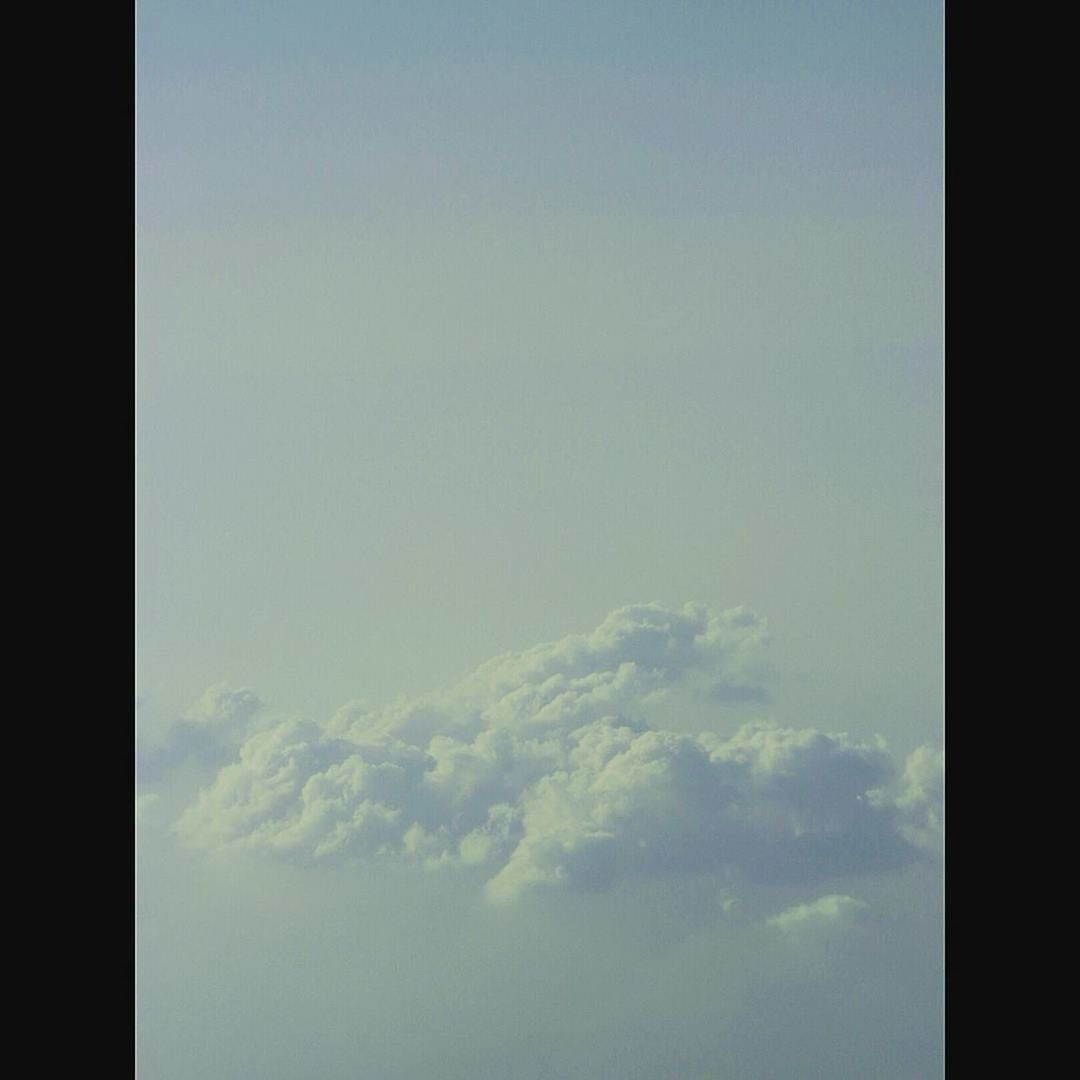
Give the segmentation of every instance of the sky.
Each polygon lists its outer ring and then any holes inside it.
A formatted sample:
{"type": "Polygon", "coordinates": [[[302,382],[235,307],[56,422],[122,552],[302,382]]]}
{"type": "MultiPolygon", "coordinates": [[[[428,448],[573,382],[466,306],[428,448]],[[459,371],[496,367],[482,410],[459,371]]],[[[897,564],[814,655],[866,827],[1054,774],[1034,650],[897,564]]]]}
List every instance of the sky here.
{"type": "Polygon", "coordinates": [[[137,8],[137,979],[139,1076],[159,1078],[684,1077],[921,1079],[942,1072],[942,8],[937,2],[831,2],[229,2],[144,0],[137,8]]]}

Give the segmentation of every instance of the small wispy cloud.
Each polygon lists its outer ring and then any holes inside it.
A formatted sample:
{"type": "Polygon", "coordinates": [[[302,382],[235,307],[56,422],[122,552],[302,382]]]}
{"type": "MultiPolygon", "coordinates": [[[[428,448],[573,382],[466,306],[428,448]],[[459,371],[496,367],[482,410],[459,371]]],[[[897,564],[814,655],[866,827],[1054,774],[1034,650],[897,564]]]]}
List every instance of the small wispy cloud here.
{"type": "Polygon", "coordinates": [[[849,895],[833,894],[823,896],[812,902],[794,906],[767,920],[767,923],[790,937],[802,939],[812,938],[831,931],[848,928],[865,922],[870,909],[868,904],[849,895]]]}

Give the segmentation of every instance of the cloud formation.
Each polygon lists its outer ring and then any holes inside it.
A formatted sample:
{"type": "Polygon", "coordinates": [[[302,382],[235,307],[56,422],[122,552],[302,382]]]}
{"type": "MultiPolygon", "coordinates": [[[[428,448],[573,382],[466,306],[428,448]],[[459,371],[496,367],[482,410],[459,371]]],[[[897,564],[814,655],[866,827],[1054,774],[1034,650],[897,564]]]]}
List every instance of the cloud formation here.
{"type": "MultiPolygon", "coordinates": [[[[908,763],[897,798],[888,793],[897,770],[882,743],[852,740],[848,735],[753,722],[728,739],[711,732],[693,735],[649,727],[642,713],[677,707],[678,693],[690,691],[714,702],[762,700],[769,671],[764,654],[768,636],[763,619],[742,608],[717,613],[693,603],[675,611],[651,603],[613,611],[595,631],[496,658],[444,691],[382,707],[345,706],[325,726],[299,718],[252,726],[238,753],[176,825],[184,843],[210,849],[240,849],[300,859],[389,858],[425,865],[483,868],[491,900],[509,901],[536,887],[602,888],[623,877],[725,869],[763,883],[809,884],[837,874],[874,870],[911,860],[935,824],[932,754],[920,752],[908,763]]],[[[218,688],[202,712],[247,724],[258,702],[218,688]]]]}
{"type": "Polygon", "coordinates": [[[767,920],[768,924],[776,928],[789,937],[802,940],[811,939],[834,930],[848,928],[864,922],[869,912],[869,904],[850,896],[839,894],[832,894],[821,897],[813,902],[794,906],[767,920]]]}
{"type": "Polygon", "coordinates": [[[250,733],[265,705],[253,691],[245,688],[233,689],[224,684],[218,684],[207,689],[196,703],[183,715],[171,721],[158,739],[140,738],[137,746],[136,763],[138,778],[143,781],[156,780],[186,761],[193,760],[205,766],[220,766],[232,758],[250,733]]]}
{"type": "Polygon", "coordinates": [[[895,802],[901,817],[901,832],[913,845],[932,851],[940,851],[942,846],[944,821],[944,753],[925,746],[912,753],[907,761],[902,780],[903,790],[895,802]]]}

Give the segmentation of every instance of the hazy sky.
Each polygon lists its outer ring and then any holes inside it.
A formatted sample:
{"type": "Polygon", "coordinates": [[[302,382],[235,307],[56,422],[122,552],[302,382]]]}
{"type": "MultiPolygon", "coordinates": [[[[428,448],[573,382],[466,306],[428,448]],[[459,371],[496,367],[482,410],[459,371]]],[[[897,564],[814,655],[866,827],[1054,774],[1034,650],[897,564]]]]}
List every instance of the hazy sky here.
{"type": "Polygon", "coordinates": [[[139,1029],[141,1078],[711,1078],[920,1079],[941,1072],[940,817],[942,722],[942,13],[940,3],[897,2],[216,2],[146,0],[138,6],[138,361],[139,1029]]]}

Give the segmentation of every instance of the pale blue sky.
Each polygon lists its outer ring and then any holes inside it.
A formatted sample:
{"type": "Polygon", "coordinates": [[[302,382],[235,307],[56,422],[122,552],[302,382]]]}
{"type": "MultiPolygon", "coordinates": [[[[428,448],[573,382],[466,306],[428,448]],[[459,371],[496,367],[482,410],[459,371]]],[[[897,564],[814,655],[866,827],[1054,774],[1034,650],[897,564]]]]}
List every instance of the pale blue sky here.
{"type": "MultiPolygon", "coordinates": [[[[942,738],[942,13],[940,3],[512,3],[144,2],[138,6],[138,677],[145,729],[156,739],[213,683],[253,687],[273,708],[323,721],[351,698],[376,704],[438,688],[494,655],[590,630],[623,604],[750,606],[770,622],[774,672],[767,707],[690,708],[666,726],[728,735],[750,715],[886,740],[899,759],[942,738]]],[[[197,777],[183,772],[158,805],[179,814],[197,777]]],[[[893,907],[926,901],[925,884],[897,886],[893,907]]],[[[167,981],[162,950],[143,962],[167,981]]],[[[913,983],[934,985],[932,965],[912,974],[913,983]]],[[[932,950],[933,912],[918,946],[932,950]]]]}

